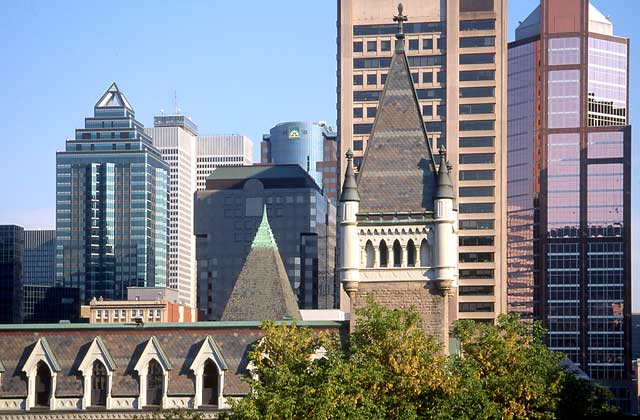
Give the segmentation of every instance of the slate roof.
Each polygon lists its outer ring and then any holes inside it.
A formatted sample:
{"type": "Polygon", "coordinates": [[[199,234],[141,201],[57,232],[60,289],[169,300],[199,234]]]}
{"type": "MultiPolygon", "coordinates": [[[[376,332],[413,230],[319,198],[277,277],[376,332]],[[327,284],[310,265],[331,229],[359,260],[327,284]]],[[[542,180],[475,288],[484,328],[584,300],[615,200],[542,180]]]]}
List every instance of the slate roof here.
{"type": "MultiPolygon", "coordinates": [[[[195,378],[190,368],[197,353],[208,336],[213,339],[226,363],[224,395],[244,395],[249,392],[249,387],[241,378],[246,373],[247,357],[252,347],[262,336],[258,323],[202,322],[194,323],[157,324],[141,327],[119,324],[74,324],[62,326],[46,324],[11,326],[0,325],[0,355],[5,367],[0,386],[0,397],[25,397],[27,393],[27,377],[22,371],[25,362],[39,338],[46,337],[51,352],[55,354],[61,370],[57,373],[56,397],[80,397],[83,392],[83,377],[78,368],[95,337],[99,336],[116,364],[113,375],[112,396],[137,396],[139,391],[138,374],[133,370],[147,342],[155,336],[174,366],[169,372],[168,395],[193,395],[195,391],[195,378]]],[[[333,322],[302,322],[314,328],[339,330],[344,324],[333,322]]]]}
{"type": "Polygon", "coordinates": [[[222,321],[282,320],[286,317],[302,318],[284,266],[269,224],[265,206],[263,216],[248,255],[221,317],[222,321]]]}
{"type": "Polygon", "coordinates": [[[432,211],[436,177],[435,165],[410,72],[407,58],[403,48],[396,48],[378,107],[377,113],[358,177],[358,192],[360,196],[360,213],[395,212],[419,212],[432,211]]]}

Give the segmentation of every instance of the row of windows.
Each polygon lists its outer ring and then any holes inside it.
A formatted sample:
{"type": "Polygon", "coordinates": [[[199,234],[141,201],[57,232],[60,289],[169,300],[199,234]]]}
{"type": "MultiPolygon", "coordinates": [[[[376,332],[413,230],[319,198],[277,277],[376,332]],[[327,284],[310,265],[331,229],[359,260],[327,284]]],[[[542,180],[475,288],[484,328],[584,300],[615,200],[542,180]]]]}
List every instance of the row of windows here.
{"type": "MultiPolygon", "coordinates": [[[[373,73],[374,74],[366,74],[366,84],[370,86],[374,86],[378,84],[378,79],[377,74],[373,73]]],[[[424,71],[426,72],[422,72],[422,83],[428,84],[433,82],[433,72],[429,71],[424,71]]],[[[353,77],[353,86],[362,86],[365,80],[364,75],[360,74],[354,74],[353,77]]],[[[437,74],[437,82],[442,83],[446,82],[446,72],[440,70],[437,74]]],[[[411,75],[413,82],[416,84],[420,83],[420,72],[412,72],[411,75]]],[[[380,84],[384,85],[387,77],[387,73],[381,73],[380,76],[380,84]]]]}
{"type": "Polygon", "coordinates": [[[459,173],[459,179],[462,181],[469,181],[490,180],[494,180],[494,176],[495,170],[460,170],[459,173]]]}
{"type": "MultiPolygon", "coordinates": [[[[366,53],[374,53],[378,51],[377,40],[366,41],[366,53]]],[[[420,50],[420,39],[408,39],[408,49],[412,51],[416,51],[420,50]]],[[[353,41],[353,53],[364,53],[365,42],[361,41],[353,41]]],[[[391,52],[391,40],[380,40],[380,52],[391,52]]],[[[422,39],[422,50],[433,50],[433,38],[422,39]]],[[[444,50],[446,47],[446,38],[438,38],[436,43],[437,49],[444,50]]]]}
{"type": "Polygon", "coordinates": [[[494,252],[460,252],[459,255],[459,262],[464,263],[486,263],[494,261],[494,252]]]}
{"type": "Polygon", "coordinates": [[[459,303],[459,312],[494,312],[494,304],[491,302],[465,302],[463,303],[459,303]]]}
{"type": "Polygon", "coordinates": [[[494,203],[459,203],[459,211],[461,214],[470,213],[492,213],[496,210],[494,209],[495,205],[494,203]]]}
{"type": "Polygon", "coordinates": [[[459,187],[459,197],[490,197],[494,196],[495,191],[495,187],[491,186],[476,186],[472,187],[459,187]]]}
{"type": "MultiPolygon", "coordinates": [[[[353,69],[382,68],[389,68],[391,61],[391,57],[373,57],[369,58],[353,58],[353,69]]],[[[443,55],[430,55],[426,56],[408,56],[408,62],[411,67],[442,66],[446,63],[443,55]]]]}
{"type": "Polygon", "coordinates": [[[459,246],[494,246],[494,236],[460,236],[459,239],[459,246]]]}
{"type": "Polygon", "coordinates": [[[473,296],[490,295],[494,295],[494,286],[459,286],[459,296],[473,296]]]}
{"type": "MultiPolygon", "coordinates": [[[[397,33],[397,25],[393,24],[378,24],[376,25],[354,25],[353,30],[353,36],[394,35],[397,33]]],[[[420,33],[437,33],[446,31],[446,22],[413,22],[403,24],[403,32],[407,34],[420,33]]],[[[479,20],[460,20],[459,27],[460,31],[495,30],[495,19],[483,19],[479,20]]],[[[461,12],[476,11],[493,11],[493,0],[463,0],[460,6],[461,12]]]]}

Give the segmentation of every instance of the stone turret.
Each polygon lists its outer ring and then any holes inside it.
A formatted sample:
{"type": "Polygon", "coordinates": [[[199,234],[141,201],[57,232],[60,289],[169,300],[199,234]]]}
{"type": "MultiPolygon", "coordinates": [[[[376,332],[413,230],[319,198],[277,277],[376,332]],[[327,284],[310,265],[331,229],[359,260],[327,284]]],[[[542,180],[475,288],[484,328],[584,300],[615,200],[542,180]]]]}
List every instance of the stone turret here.
{"type": "Polygon", "coordinates": [[[339,216],[340,242],[340,249],[341,249],[339,265],[340,279],[342,285],[349,298],[350,304],[349,308],[343,308],[350,311],[354,302],[359,280],[359,271],[361,266],[360,255],[360,247],[357,226],[357,218],[356,216],[359,211],[360,198],[358,192],[353,165],[353,154],[350,149],[346,152],[347,164],[344,181],[340,198],[339,216]]]}
{"type": "Polygon", "coordinates": [[[436,192],[434,198],[434,219],[436,238],[434,252],[434,262],[433,267],[435,271],[435,281],[438,287],[443,294],[448,294],[454,285],[456,280],[457,264],[457,241],[456,228],[457,212],[454,207],[455,201],[455,196],[453,187],[453,183],[450,176],[450,168],[446,158],[446,150],[443,145],[439,150],[440,156],[440,163],[437,178],[436,192]]]}

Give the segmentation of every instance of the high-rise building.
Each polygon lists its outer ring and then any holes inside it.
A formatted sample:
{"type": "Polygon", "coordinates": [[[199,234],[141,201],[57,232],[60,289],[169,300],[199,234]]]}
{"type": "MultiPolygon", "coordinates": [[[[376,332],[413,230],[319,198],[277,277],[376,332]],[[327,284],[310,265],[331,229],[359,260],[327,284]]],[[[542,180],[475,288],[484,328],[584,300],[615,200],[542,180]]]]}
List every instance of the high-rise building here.
{"type": "Polygon", "coordinates": [[[244,135],[232,134],[224,135],[198,136],[197,141],[197,189],[201,190],[205,189],[207,177],[218,167],[233,166],[241,166],[253,164],[253,141],[244,135]]]}
{"type": "Polygon", "coordinates": [[[66,150],[57,153],[56,216],[56,285],[79,288],[80,303],[87,303],[94,297],[102,297],[107,300],[125,299],[128,286],[154,287],[167,285],[167,207],[169,166],[165,162],[140,123],[135,118],[134,110],[114,82],[96,104],[93,117],[85,118],[85,127],[76,130],[75,138],[66,141],[66,150]]]}
{"type": "MultiPolygon", "coordinates": [[[[507,36],[506,0],[407,0],[402,2],[408,19],[404,26],[406,53],[422,117],[435,158],[439,159],[437,151],[442,144],[446,146],[448,158],[455,163],[452,174],[459,208],[459,318],[492,320],[498,313],[506,311],[506,85],[507,36]]],[[[355,168],[359,168],[365,154],[392,59],[397,28],[391,17],[395,12],[398,0],[338,0],[338,129],[339,173],[344,176],[346,150],[352,148],[355,168]]]]}
{"type": "Polygon", "coordinates": [[[23,277],[24,285],[34,285],[53,286],[55,282],[55,265],[56,243],[56,230],[24,230],[24,254],[23,277]]]}
{"type": "Polygon", "coordinates": [[[298,165],[269,165],[265,164],[241,167],[223,167],[213,172],[207,179],[207,190],[196,192],[195,213],[196,253],[198,268],[198,307],[201,320],[219,320],[249,252],[266,206],[270,224],[300,309],[334,308],[337,304],[338,289],[335,273],[335,231],[336,227],[335,207],[310,175],[298,165]]]}
{"type": "Polygon", "coordinates": [[[196,280],[195,237],[193,233],[194,195],[196,189],[204,189],[206,177],[218,167],[250,165],[253,161],[252,156],[253,142],[246,136],[234,135],[198,136],[198,127],[189,117],[179,114],[154,116],[154,127],[144,129],[152,139],[153,143],[170,167],[168,216],[169,220],[169,245],[167,283],[170,288],[178,289],[181,302],[193,308],[197,305],[196,296],[197,287],[196,280]]]}
{"type": "Polygon", "coordinates": [[[169,200],[167,213],[169,222],[168,237],[169,242],[167,283],[168,287],[178,290],[180,300],[192,308],[196,308],[196,278],[195,255],[195,238],[193,234],[194,195],[196,188],[196,146],[197,126],[187,117],[183,115],[162,115],[154,117],[154,127],[145,129],[146,133],[152,138],[153,143],[169,166],[169,200]]]}
{"type": "Polygon", "coordinates": [[[328,197],[335,203],[337,195],[337,169],[336,144],[337,134],[324,122],[303,122],[287,122],[281,123],[272,128],[269,134],[263,135],[263,140],[261,144],[261,163],[284,164],[298,164],[312,176],[318,185],[322,186],[328,197]]]}
{"type": "Polygon", "coordinates": [[[14,225],[0,225],[0,323],[22,323],[23,287],[24,240],[24,231],[22,227],[14,225]]]}
{"type": "Polygon", "coordinates": [[[628,121],[629,40],[614,35],[612,22],[586,0],[544,0],[517,28],[515,41],[509,44],[508,157],[508,219],[509,245],[508,302],[509,310],[542,320],[549,332],[548,343],[551,349],[563,352],[592,378],[606,383],[614,392],[619,402],[628,410],[629,390],[627,381],[631,379],[631,196],[631,131],[628,121]]]}

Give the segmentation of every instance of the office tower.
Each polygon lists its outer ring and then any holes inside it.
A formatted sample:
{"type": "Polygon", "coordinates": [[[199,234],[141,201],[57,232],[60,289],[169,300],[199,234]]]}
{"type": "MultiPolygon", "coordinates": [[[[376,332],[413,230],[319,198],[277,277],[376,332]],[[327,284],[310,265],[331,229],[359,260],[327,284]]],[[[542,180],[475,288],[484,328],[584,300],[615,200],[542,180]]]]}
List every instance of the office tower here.
{"type": "Polygon", "coordinates": [[[337,134],[323,121],[317,122],[287,122],[281,123],[270,129],[270,133],[263,135],[263,140],[261,144],[261,163],[286,164],[298,164],[312,176],[318,185],[322,186],[327,196],[335,203],[337,194],[337,169],[336,144],[337,134]]]}
{"type": "Polygon", "coordinates": [[[169,166],[169,202],[167,211],[169,224],[168,236],[169,242],[167,281],[168,287],[178,290],[180,300],[192,308],[196,308],[196,278],[195,255],[195,238],[193,234],[194,193],[196,189],[196,147],[197,125],[184,115],[161,115],[154,117],[154,127],[145,129],[146,133],[152,138],[153,143],[169,166]]]}
{"type": "Polygon", "coordinates": [[[22,270],[24,259],[24,231],[22,227],[14,225],[0,225],[0,323],[22,323],[23,289],[22,270]]]}
{"type": "Polygon", "coordinates": [[[198,306],[201,320],[219,320],[242,268],[261,220],[265,205],[269,216],[269,221],[290,281],[301,309],[334,308],[337,303],[336,295],[339,291],[335,276],[335,207],[323,193],[312,177],[298,165],[255,165],[242,167],[225,167],[217,169],[207,179],[207,190],[196,192],[195,209],[196,255],[198,266],[198,306]]]}
{"type": "MultiPolygon", "coordinates": [[[[452,175],[459,209],[459,318],[493,320],[497,314],[506,311],[506,53],[507,42],[506,0],[409,0],[402,2],[408,19],[404,26],[406,53],[424,123],[437,162],[439,146],[445,145],[449,159],[454,163],[452,175]]],[[[339,0],[338,5],[338,136],[339,174],[344,175],[346,150],[352,148],[356,170],[362,162],[392,58],[397,27],[390,16],[396,15],[397,0],[339,0]]]]}
{"type": "Polygon", "coordinates": [[[508,176],[509,238],[509,309],[542,320],[549,331],[548,340],[550,348],[563,352],[592,378],[608,384],[624,408],[628,410],[629,392],[626,381],[631,379],[631,254],[630,197],[631,175],[631,129],[628,123],[628,39],[613,35],[613,24],[586,0],[544,0],[517,28],[515,41],[509,44],[508,176]]]}
{"type": "Polygon", "coordinates": [[[114,82],[96,104],[93,117],[85,118],[85,127],[76,130],[75,138],[66,141],[66,150],[57,153],[56,224],[56,285],[79,288],[80,303],[87,303],[94,297],[102,297],[107,300],[124,299],[129,286],[155,287],[166,285],[167,255],[167,190],[169,168],[135,116],[134,110],[114,82]]]}
{"type": "Polygon", "coordinates": [[[53,286],[55,282],[55,265],[56,243],[56,230],[24,230],[24,252],[23,281],[24,285],[34,285],[53,286]]]}
{"type": "Polygon", "coordinates": [[[207,177],[218,167],[233,166],[253,165],[253,144],[252,140],[245,136],[236,134],[227,134],[225,135],[197,136],[197,189],[201,190],[205,189],[206,181],[207,177]]]}

